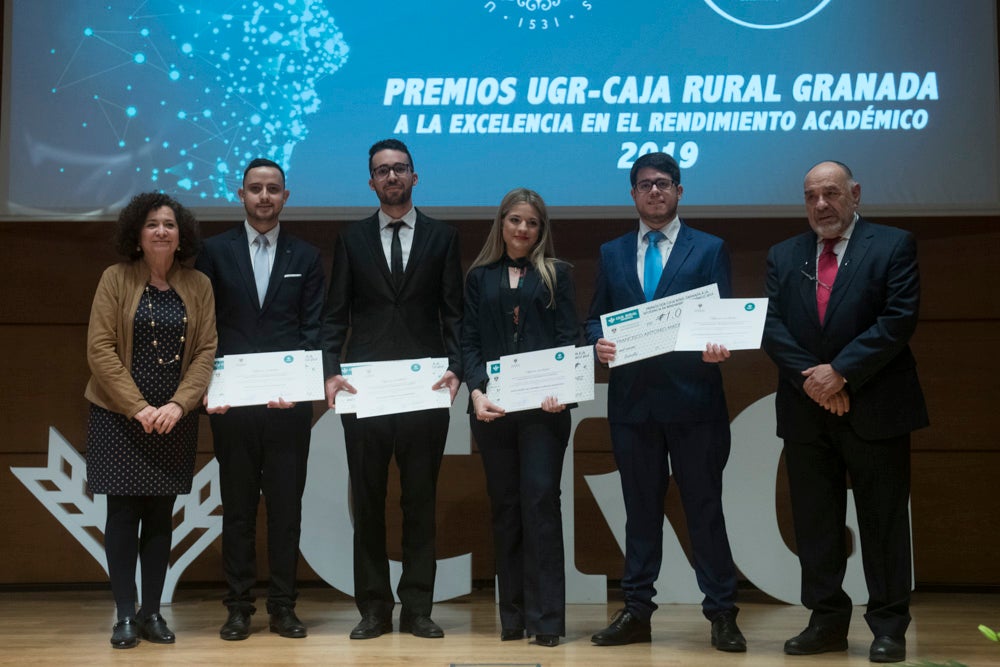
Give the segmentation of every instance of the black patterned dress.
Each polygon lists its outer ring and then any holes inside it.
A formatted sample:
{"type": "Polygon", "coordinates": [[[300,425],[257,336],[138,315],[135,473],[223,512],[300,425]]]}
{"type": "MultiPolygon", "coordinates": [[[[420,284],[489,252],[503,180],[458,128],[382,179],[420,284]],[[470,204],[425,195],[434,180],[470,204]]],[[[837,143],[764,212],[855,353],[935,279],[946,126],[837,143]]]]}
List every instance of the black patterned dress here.
{"type": "MultiPolygon", "coordinates": [[[[197,442],[198,414],[192,411],[180,419],[169,434],[146,433],[137,419],[91,404],[88,434],[87,465],[88,485],[92,493],[132,496],[146,496],[184,494],[190,492],[197,442]]],[[[158,407],[170,401],[180,382],[181,363],[173,358],[183,356],[183,344],[185,308],[182,300],[173,289],[162,291],[150,286],[142,296],[135,316],[131,368],[131,375],[141,393],[150,405],[158,407]],[[159,348],[153,347],[154,333],[151,315],[155,316],[155,337],[159,348]],[[158,360],[161,356],[166,363],[161,365],[158,360]]]]}

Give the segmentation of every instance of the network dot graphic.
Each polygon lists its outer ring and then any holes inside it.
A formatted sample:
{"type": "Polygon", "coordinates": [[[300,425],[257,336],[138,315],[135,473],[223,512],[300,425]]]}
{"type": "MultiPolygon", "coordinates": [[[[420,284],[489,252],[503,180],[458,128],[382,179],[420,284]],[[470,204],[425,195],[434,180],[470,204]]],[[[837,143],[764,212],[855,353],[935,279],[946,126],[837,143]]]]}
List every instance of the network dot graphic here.
{"type": "Polygon", "coordinates": [[[57,145],[59,135],[33,138],[33,159],[64,175],[90,173],[77,184],[83,193],[98,177],[118,179],[115,190],[159,189],[188,195],[192,202],[210,200],[235,201],[245,164],[255,157],[267,157],[293,171],[295,147],[309,136],[309,117],[320,110],[332,87],[323,83],[347,62],[349,45],[323,0],[214,0],[190,2],[159,0],[110,0],[88,14],[86,23],[78,26],[76,43],[54,35],[57,45],[45,44],[43,52],[57,74],[55,81],[41,82],[54,104],[65,105],[68,125],[87,135],[75,144],[88,146],[88,155],[69,154],[57,145]]]}

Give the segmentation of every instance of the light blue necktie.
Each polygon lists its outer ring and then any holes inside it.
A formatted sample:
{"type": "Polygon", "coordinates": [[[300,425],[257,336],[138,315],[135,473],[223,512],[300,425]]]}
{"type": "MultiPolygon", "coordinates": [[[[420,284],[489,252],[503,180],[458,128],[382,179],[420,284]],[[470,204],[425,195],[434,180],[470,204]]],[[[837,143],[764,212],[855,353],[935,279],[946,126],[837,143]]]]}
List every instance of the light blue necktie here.
{"type": "Polygon", "coordinates": [[[268,238],[263,234],[259,234],[253,243],[257,245],[254,257],[254,276],[258,295],[259,305],[262,306],[267,289],[269,278],[269,265],[267,249],[269,245],[268,238]]]}
{"type": "Polygon", "coordinates": [[[666,236],[658,230],[653,230],[646,233],[645,238],[647,242],[647,247],[644,262],[644,293],[647,301],[652,301],[663,270],[661,254],[658,247],[658,242],[666,236]]]}

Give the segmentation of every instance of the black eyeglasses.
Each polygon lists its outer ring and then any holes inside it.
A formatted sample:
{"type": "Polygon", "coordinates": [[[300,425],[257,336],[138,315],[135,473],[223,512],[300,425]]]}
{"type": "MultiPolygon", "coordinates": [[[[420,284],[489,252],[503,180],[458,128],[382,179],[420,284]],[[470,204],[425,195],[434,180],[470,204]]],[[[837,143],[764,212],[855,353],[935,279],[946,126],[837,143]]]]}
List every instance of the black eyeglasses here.
{"type": "Polygon", "coordinates": [[[661,192],[667,192],[675,185],[672,180],[664,179],[659,179],[654,181],[646,180],[640,181],[636,183],[635,188],[637,191],[644,194],[650,192],[654,186],[661,192]]]}
{"type": "Polygon", "coordinates": [[[410,164],[402,163],[397,163],[393,165],[381,165],[372,170],[371,173],[372,177],[378,180],[383,180],[389,177],[390,172],[394,173],[398,177],[404,177],[412,168],[410,164]]]}

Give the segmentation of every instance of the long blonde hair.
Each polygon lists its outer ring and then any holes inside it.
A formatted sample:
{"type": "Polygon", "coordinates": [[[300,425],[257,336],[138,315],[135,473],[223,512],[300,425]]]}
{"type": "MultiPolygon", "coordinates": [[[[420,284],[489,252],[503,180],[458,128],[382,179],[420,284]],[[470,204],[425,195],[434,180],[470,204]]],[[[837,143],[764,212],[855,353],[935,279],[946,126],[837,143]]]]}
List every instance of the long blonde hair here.
{"type": "Polygon", "coordinates": [[[502,231],[504,219],[513,207],[522,203],[527,203],[537,210],[540,219],[539,238],[527,257],[532,267],[536,270],[549,291],[550,297],[548,307],[555,307],[556,265],[558,261],[555,256],[550,222],[544,201],[538,193],[526,188],[516,188],[506,194],[502,200],[487,238],[482,249],[471,265],[470,271],[479,266],[489,265],[500,261],[506,252],[502,231]]]}

